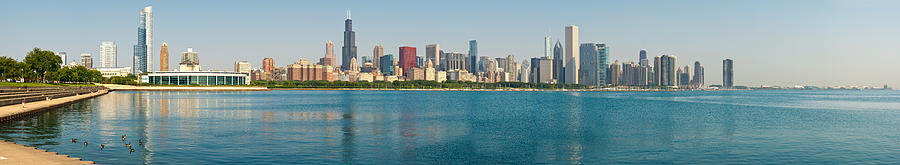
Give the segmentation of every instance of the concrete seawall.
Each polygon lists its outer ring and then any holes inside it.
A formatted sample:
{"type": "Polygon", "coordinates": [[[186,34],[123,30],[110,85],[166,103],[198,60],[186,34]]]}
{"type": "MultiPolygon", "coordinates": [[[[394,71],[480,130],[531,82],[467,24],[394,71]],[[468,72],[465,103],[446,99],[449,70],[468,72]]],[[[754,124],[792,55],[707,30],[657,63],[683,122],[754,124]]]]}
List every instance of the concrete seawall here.
{"type": "Polygon", "coordinates": [[[108,93],[108,90],[99,90],[99,91],[91,93],[67,97],[54,99],[50,100],[25,103],[24,107],[20,104],[6,106],[0,107],[0,122],[4,122],[9,120],[13,120],[32,114],[48,110],[59,107],[78,101],[85,99],[91,98],[102,95],[108,93]]]}
{"type": "Polygon", "coordinates": [[[129,85],[107,84],[99,84],[101,85],[115,91],[268,91],[271,89],[264,87],[243,87],[221,86],[133,86],[129,85]]]}
{"type": "MultiPolygon", "coordinates": [[[[88,161],[84,161],[80,158],[73,158],[66,155],[60,155],[57,153],[26,146],[21,144],[0,140],[0,164],[30,164],[53,165],[86,164],[94,164],[94,162],[88,161]]],[[[25,105],[19,104],[0,107],[0,123],[21,118],[33,114],[42,112],[67,105],[78,101],[95,97],[108,93],[108,90],[98,90],[100,91],[90,93],[49,100],[25,103],[25,105]]]]}

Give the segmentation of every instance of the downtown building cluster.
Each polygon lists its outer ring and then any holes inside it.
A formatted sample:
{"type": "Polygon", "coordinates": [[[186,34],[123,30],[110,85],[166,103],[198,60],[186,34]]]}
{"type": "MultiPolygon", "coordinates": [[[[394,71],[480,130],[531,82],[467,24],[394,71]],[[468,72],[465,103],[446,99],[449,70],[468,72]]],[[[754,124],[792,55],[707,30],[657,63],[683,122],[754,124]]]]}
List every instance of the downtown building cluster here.
{"type": "MultiPolygon", "coordinates": [[[[438,43],[425,45],[425,56],[417,55],[417,46],[399,46],[396,54],[385,54],[383,45],[374,45],[371,55],[359,55],[355,32],[349,12],[344,22],[343,39],[340,49],[340,64],[336,56],[335,43],[331,41],[325,41],[325,55],[316,61],[301,59],[285,66],[275,66],[275,58],[267,57],[263,58],[261,67],[253,70],[249,61],[235,61],[233,71],[201,71],[199,54],[190,48],[183,54],[176,70],[169,67],[168,43],[162,43],[159,54],[159,70],[154,72],[153,61],[153,14],[151,5],[140,10],[137,42],[134,46],[133,67],[118,67],[116,60],[116,43],[104,40],[100,45],[100,67],[94,68],[108,77],[114,76],[141,75],[141,82],[178,85],[187,84],[210,84],[195,77],[188,77],[182,81],[177,72],[194,72],[206,77],[214,77],[226,75],[227,79],[240,79],[242,84],[248,84],[250,80],[289,81],[407,81],[422,80],[442,82],[447,80],[489,83],[500,82],[514,82],[564,84],[578,84],[590,86],[614,86],[704,88],[704,69],[700,62],[696,61],[691,65],[677,66],[676,56],[667,54],[649,58],[646,50],[640,50],[638,61],[618,62],[610,63],[609,52],[610,46],[602,42],[579,43],[579,27],[574,25],[566,26],[564,40],[553,43],[551,36],[545,36],[543,56],[527,59],[517,63],[514,55],[496,58],[478,55],[478,40],[468,40],[468,50],[462,51],[442,50],[438,43]],[[229,78],[234,74],[245,74],[242,78],[229,78]]],[[[728,88],[732,86],[733,78],[730,58],[723,61],[723,87],[728,88]]],[[[89,54],[82,54],[82,65],[92,66],[93,61],[89,54]]],[[[65,60],[65,52],[59,52],[61,57],[65,60]]]]}
{"type": "MultiPolygon", "coordinates": [[[[419,48],[412,46],[401,46],[397,48],[397,54],[385,54],[383,45],[375,45],[370,56],[365,55],[359,56],[356,43],[355,32],[352,28],[352,20],[348,12],[345,22],[343,44],[341,48],[341,64],[337,66],[333,41],[325,41],[325,55],[316,62],[303,59],[283,67],[275,66],[274,58],[268,57],[263,59],[261,68],[250,71],[251,80],[283,81],[287,80],[308,81],[404,81],[422,80],[442,82],[447,80],[481,82],[528,82],[528,62],[517,63],[513,54],[502,58],[491,58],[483,56],[478,56],[477,40],[469,40],[469,48],[468,52],[462,52],[441,50],[440,44],[430,44],[425,46],[425,56],[416,55],[419,48]]],[[[237,63],[246,63],[246,61],[237,61],[235,70],[239,70],[237,63]]]]}
{"type": "MultiPolygon", "coordinates": [[[[262,68],[250,70],[251,80],[285,81],[289,80],[308,81],[403,81],[424,80],[441,82],[447,80],[480,82],[484,83],[503,82],[547,83],[552,84],[578,84],[590,86],[675,87],[684,88],[705,88],[704,75],[705,71],[700,61],[695,61],[692,65],[678,66],[676,56],[665,54],[648,59],[647,50],[639,50],[637,62],[609,62],[609,46],[601,42],[579,43],[578,37],[579,27],[571,25],[565,27],[565,37],[563,41],[557,41],[553,44],[551,36],[545,36],[543,57],[530,58],[517,64],[514,54],[498,58],[479,56],[477,40],[468,41],[469,50],[465,52],[442,50],[439,44],[425,44],[425,56],[418,56],[416,46],[399,46],[397,54],[385,54],[383,45],[375,45],[370,56],[358,54],[355,33],[352,28],[352,20],[348,12],[344,27],[340,66],[336,62],[333,41],[325,41],[325,55],[316,62],[303,59],[283,67],[276,67],[273,57],[263,58],[262,68]]],[[[241,70],[245,71],[250,67],[247,61],[238,61],[235,65],[235,71],[241,70]]],[[[726,78],[730,78],[731,72],[725,72],[726,78]]]]}

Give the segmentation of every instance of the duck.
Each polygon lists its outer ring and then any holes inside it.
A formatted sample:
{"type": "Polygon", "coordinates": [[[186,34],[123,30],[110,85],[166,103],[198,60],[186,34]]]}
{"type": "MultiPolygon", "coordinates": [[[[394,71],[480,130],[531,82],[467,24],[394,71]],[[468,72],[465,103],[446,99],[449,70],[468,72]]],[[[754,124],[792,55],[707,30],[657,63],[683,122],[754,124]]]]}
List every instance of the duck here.
{"type": "Polygon", "coordinates": [[[125,146],[130,148],[131,147],[130,143],[126,143],[128,144],[125,144],[125,146]]]}
{"type": "Polygon", "coordinates": [[[100,148],[102,151],[105,147],[105,145],[101,144],[100,143],[100,148]]]}
{"type": "Polygon", "coordinates": [[[76,143],[77,141],[77,139],[73,138],[69,141],[72,143],[76,143]]]}
{"type": "Polygon", "coordinates": [[[122,136],[121,140],[124,141],[126,140],[126,135],[122,135],[122,136]]]}
{"type": "Polygon", "coordinates": [[[88,145],[88,142],[87,141],[83,142],[85,147],[86,146],[88,145]]]}
{"type": "Polygon", "coordinates": [[[135,152],[136,151],[132,148],[129,148],[130,153],[131,152],[135,152]]]}
{"type": "Polygon", "coordinates": [[[138,144],[142,146],[143,146],[143,144],[142,139],[139,139],[138,144]]]}

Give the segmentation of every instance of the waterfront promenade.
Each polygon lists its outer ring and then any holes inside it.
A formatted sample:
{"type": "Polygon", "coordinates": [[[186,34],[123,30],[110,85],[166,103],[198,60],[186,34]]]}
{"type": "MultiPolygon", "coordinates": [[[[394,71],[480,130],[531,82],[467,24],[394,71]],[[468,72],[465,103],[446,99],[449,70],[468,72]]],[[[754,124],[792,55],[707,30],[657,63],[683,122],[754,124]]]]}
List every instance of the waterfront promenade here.
{"type": "MultiPolygon", "coordinates": [[[[65,155],[59,155],[54,152],[49,152],[31,147],[4,141],[0,141],[0,164],[40,164],[45,165],[68,164],[93,164],[93,162],[83,161],[79,158],[72,158],[65,155]]],[[[78,101],[106,94],[109,91],[104,89],[91,92],[74,94],[73,96],[64,97],[39,101],[27,102],[23,104],[16,104],[0,107],[0,121],[4,122],[54,108],[78,101]]],[[[60,89],[57,91],[68,92],[72,89],[60,89]]],[[[38,93],[38,91],[27,91],[24,93],[38,93]]],[[[26,94],[16,94],[19,95],[28,95],[26,94]]]]}

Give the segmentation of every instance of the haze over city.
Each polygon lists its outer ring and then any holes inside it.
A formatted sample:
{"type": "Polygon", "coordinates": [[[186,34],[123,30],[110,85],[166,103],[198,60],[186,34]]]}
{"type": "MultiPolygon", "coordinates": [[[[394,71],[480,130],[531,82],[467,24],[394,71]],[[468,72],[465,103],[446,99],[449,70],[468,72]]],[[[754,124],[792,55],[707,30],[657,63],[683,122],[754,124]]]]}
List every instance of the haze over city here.
{"type": "Polygon", "coordinates": [[[727,1],[652,1],[630,2],[606,1],[469,1],[435,2],[403,1],[377,2],[363,1],[127,1],[10,1],[1,6],[0,55],[20,59],[33,47],[68,52],[71,59],[82,53],[97,55],[100,41],[113,41],[117,43],[119,65],[131,66],[132,45],[136,43],[138,13],[142,7],[152,5],[154,9],[154,51],[158,52],[160,43],[167,42],[171,53],[176,54],[190,47],[199,52],[204,69],[231,70],[234,61],[249,60],[254,68],[259,68],[263,57],[273,57],[278,67],[303,59],[314,60],[324,56],[326,41],[332,40],[339,49],[347,10],[351,10],[359,56],[370,56],[374,44],[384,44],[385,53],[396,53],[399,46],[418,46],[418,55],[424,55],[424,45],[438,43],[446,51],[466,52],[468,39],[479,40],[479,56],[502,57],[513,53],[520,60],[543,55],[544,36],[551,35],[554,41],[562,40],[564,25],[580,26],[580,42],[603,42],[609,46],[609,61],[637,61],[639,49],[647,49],[650,56],[669,54],[679,56],[678,66],[690,65],[693,61],[702,61],[707,69],[706,76],[707,84],[721,84],[721,61],[726,58],[735,59],[735,84],[751,86],[766,85],[835,85],[900,86],[899,66],[892,62],[900,60],[900,47],[894,46],[900,39],[900,12],[891,8],[900,4],[896,1],[727,1]]]}

